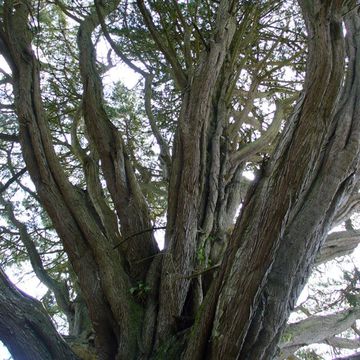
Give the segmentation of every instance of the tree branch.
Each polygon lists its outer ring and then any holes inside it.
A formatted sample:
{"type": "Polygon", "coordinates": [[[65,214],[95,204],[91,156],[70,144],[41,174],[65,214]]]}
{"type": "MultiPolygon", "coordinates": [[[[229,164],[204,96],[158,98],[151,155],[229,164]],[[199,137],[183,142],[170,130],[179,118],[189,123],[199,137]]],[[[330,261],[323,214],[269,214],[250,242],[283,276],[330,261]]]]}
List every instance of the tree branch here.
{"type": "MultiPolygon", "coordinates": [[[[107,250],[111,249],[110,242],[99,223],[91,205],[84,198],[82,192],[71,184],[55,151],[49,127],[49,122],[43,106],[40,83],[39,64],[32,49],[31,43],[33,35],[28,26],[30,5],[28,1],[18,2],[14,11],[12,1],[4,1],[4,26],[1,35],[6,41],[8,53],[13,72],[14,86],[14,97],[17,116],[19,123],[19,136],[25,163],[36,188],[42,204],[52,220],[71,262],[80,284],[82,295],[86,303],[96,334],[96,342],[97,350],[105,357],[113,358],[117,351],[119,327],[114,325],[120,312],[128,313],[127,307],[130,296],[126,291],[129,286],[129,279],[124,270],[119,256],[107,250]],[[110,303],[113,298],[121,305],[112,307],[110,303]],[[105,269],[110,266],[113,270],[106,272],[105,269]],[[112,313],[115,308],[118,314],[112,313]]],[[[122,316],[122,320],[126,320],[126,316],[122,316]]]]}
{"type": "MultiPolygon", "coordinates": [[[[115,249],[123,245],[126,241],[130,240],[130,239],[148,232],[151,232],[155,230],[159,230],[162,229],[164,230],[168,227],[164,226],[160,226],[162,227],[153,227],[146,229],[140,231],[130,235],[123,240],[112,248],[115,249]]],[[[152,258],[152,257],[158,255],[156,254],[150,257],[146,257],[148,258],[138,260],[136,263],[138,263],[145,260],[145,259],[152,258]]]]}
{"type": "Polygon", "coordinates": [[[103,10],[101,6],[101,2],[98,1],[100,0],[94,0],[94,2],[99,20],[100,25],[106,39],[117,56],[128,66],[133,70],[141,75],[145,78],[149,74],[133,63],[130,59],[126,57],[122,51],[121,52],[120,48],[111,37],[111,36],[108,30],[104,19],[103,10]]]}
{"type": "Polygon", "coordinates": [[[339,357],[332,359],[335,360],[359,360],[360,356],[360,352],[358,352],[357,353],[347,356],[343,357],[339,357]]]}
{"type": "Polygon", "coordinates": [[[151,87],[153,78],[150,74],[145,77],[145,110],[150,123],[151,128],[154,135],[160,148],[160,163],[162,167],[164,179],[168,179],[170,175],[171,165],[171,160],[170,151],[168,145],[162,135],[157,125],[156,120],[153,114],[151,107],[152,90],[151,87]]]}
{"type": "Polygon", "coordinates": [[[320,264],[334,259],[338,257],[348,255],[353,252],[360,242],[360,233],[357,229],[356,231],[344,231],[336,232],[329,234],[325,241],[324,245],[322,246],[318,255],[315,262],[315,266],[320,264]]]}
{"type": "MultiPolygon", "coordinates": [[[[77,41],[80,53],[79,64],[83,87],[83,115],[89,139],[100,158],[104,177],[120,221],[122,237],[126,237],[136,232],[140,229],[149,228],[151,224],[148,207],[145,199],[135,175],[133,167],[122,137],[118,130],[112,123],[104,107],[104,100],[101,80],[96,65],[96,52],[91,37],[94,30],[100,21],[95,10],[81,23],[78,32],[77,41]]],[[[138,259],[150,256],[157,252],[157,245],[151,233],[139,237],[131,243],[125,243],[120,252],[126,259],[130,265],[130,276],[140,279],[145,277],[149,264],[144,262],[141,266],[131,265],[138,259]]],[[[107,15],[116,9],[119,0],[108,2],[103,11],[103,16],[107,15]]]]}
{"type": "Polygon", "coordinates": [[[334,314],[319,316],[312,316],[304,320],[288,325],[282,337],[282,340],[279,345],[281,352],[280,357],[284,358],[290,355],[302,346],[309,345],[315,343],[327,343],[327,339],[330,339],[346,330],[350,328],[355,321],[360,318],[360,308],[354,308],[356,309],[351,309],[340,311],[334,314]]]}
{"type": "Polygon", "coordinates": [[[342,337],[335,336],[333,337],[328,338],[323,342],[333,347],[347,349],[356,349],[360,348],[360,338],[351,339],[342,337]]]}
{"type": "Polygon", "coordinates": [[[26,167],[25,167],[17,173],[4,184],[0,184],[0,194],[7,190],[11,184],[17,181],[22,175],[26,173],[27,169],[26,167]]]}
{"type": "Polygon", "coordinates": [[[10,134],[0,133],[0,140],[10,142],[19,142],[19,138],[17,134],[10,134]]]}
{"type": "Polygon", "coordinates": [[[278,133],[281,125],[282,120],[284,119],[284,115],[283,110],[284,110],[284,106],[280,101],[276,101],[276,108],[272,123],[270,125],[266,131],[262,134],[260,138],[250,143],[246,144],[237,151],[230,156],[230,160],[233,164],[237,164],[241,162],[245,161],[255,154],[264,150],[274,140],[278,133]]]}
{"type": "Polygon", "coordinates": [[[15,359],[53,359],[55,354],[60,354],[65,359],[79,360],[56,330],[41,304],[36,300],[17,289],[10,281],[1,268],[0,271],[0,337],[15,359]]]}
{"type": "Polygon", "coordinates": [[[39,279],[45,285],[54,293],[58,305],[67,317],[70,327],[73,322],[74,315],[66,285],[55,280],[48,274],[44,268],[42,261],[34,243],[27,229],[26,225],[16,218],[13,205],[10,201],[6,201],[2,195],[0,195],[0,203],[4,206],[5,212],[11,222],[18,230],[20,235],[20,239],[25,247],[35,274],[39,279]]]}
{"type": "Polygon", "coordinates": [[[360,200],[359,185],[354,188],[354,189],[353,193],[351,195],[343,205],[338,209],[333,225],[334,227],[343,223],[352,215],[360,209],[360,200]]]}
{"type": "Polygon", "coordinates": [[[171,48],[166,46],[166,43],[162,37],[160,33],[156,28],[151,15],[149,11],[146,7],[143,0],[137,0],[137,4],[140,11],[143,16],[146,25],[151,35],[157,46],[171,66],[173,71],[175,80],[178,85],[181,89],[185,88],[187,84],[187,79],[186,75],[181,66],[178,60],[176,55],[171,48]]]}

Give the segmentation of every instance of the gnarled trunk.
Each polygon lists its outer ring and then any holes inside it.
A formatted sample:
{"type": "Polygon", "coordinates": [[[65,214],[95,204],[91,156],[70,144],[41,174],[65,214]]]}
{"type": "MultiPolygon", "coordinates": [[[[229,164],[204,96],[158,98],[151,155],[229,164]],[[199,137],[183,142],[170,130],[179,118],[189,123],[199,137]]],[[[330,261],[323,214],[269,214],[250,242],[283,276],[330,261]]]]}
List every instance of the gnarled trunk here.
{"type": "MultiPolygon", "coordinates": [[[[231,224],[240,204],[239,184],[245,161],[255,153],[263,151],[275,137],[281,124],[282,106],[278,102],[272,125],[260,141],[234,151],[230,146],[238,124],[229,122],[232,97],[241,66],[238,59],[242,46],[250,44],[254,36],[242,37],[247,26],[257,29],[262,12],[272,11],[271,5],[247,4],[240,15],[235,1],[220,0],[213,32],[197,63],[185,70],[170,48],[164,45],[144,1],[136,3],[155,44],[171,67],[175,83],[181,90],[181,108],[175,135],[170,173],[165,250],[160,254],[154,239],[149,211],[123,138],[105,111],[101,80],[98,72],[92,35],[98,25],[119,7],[120,1],[98,2],[79,23],[77,40],[83,96],[80,112],[83,116],[90,146],[87,150],[82,149],[75,130],[72,135],[76,155],[84,168],[86,191],[80,190],[69,181],[54,150],[46,114],[42,103],[38,60],[31,48],[32,34],[27,27],[30,5],[29,1],[13,2],[8,0],[4,2],[0,49],[12,68],[16,110],[20,127],[19,139],[27,169],[34,183],[41,203],[50,216],[76,274],[95,334],[96,349],[100,359],[146,359],[156,356],[175,359],[270,359],[275,356],[279,340],[289,315],[331,226],[340,209],[347,204],[357,180],[360,150],[360,123],[357,103],[360,96],[359,74],[355,70],[359,65],[359,15],[344,1],[299,1],[308,31],[308,63],[304,89],[286,124],[275,150],[248,192],[233,230],[231,224]],[[100,172],[105,181],[115,212],[103,196],[100,172]],[[142,299],[137,291],[147,283],[147,295],[142,299]],[[346,39],[342,29],[343,20],[346,25],[346,39]]],[[[72,358],[72,352],[59,339],[58,346],[64,346],[63,352],[55,348],[53,357],[72,358]]],[[[36,337],[31,330],[26,340],[36,348],[36,337]]],[[[147,95],[151,75],[146,74],[147,95]]],[[[147,98],[147,113],[152,111],[147,98]]],[[[243,117],[250,111],[245,105],[243,117]]],[[[15,338],[20,347],[24,340],[15,338]]]]}

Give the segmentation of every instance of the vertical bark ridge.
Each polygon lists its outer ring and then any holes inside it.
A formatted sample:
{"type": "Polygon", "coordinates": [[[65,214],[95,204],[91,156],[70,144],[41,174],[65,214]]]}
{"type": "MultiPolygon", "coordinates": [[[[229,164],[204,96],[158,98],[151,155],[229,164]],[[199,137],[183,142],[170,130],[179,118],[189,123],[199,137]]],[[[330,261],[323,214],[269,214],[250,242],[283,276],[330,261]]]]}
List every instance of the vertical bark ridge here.
{"type": "Polygon", "coordinates": [[[265,284],[273,262],[273,256],[282,240],[291,216],[297,213],[303,202],[298,199],[306,199],[319,171],[324,155],[321,150],[326,143],[335,109],[334,107],[342,81],[344,68],[344,56],[340,14],[341,4],[330,2],[322,6],[318,6],[317,19],[310,30],[309,51],[309,62],[303,97],[298,105],[280,144],[262,178],[249,198],[240,218],[237,222],[218,280],[219,298],[208,356],[212,358],[235,358],[239,356],[252,320],[261,298],[260,294],[265,284]],[[317,56],[319,49],[323,50],[321,57],[317,56]]]}
{"type": "Polygon", "coordinates": [[[360,28],[360,18],[354,11],[345,18],[347,36],[349,59],[346,81],[333,122],[333,133],[329,136],[329,140],[324,161],[300,212],[294,214],[285,233],[266,286],[263,291],[263,296],[266,296],[265,312],[258,323],[259,333],[250,340],[243,352],[243,359],[267,359],[274,355],[279,338],[286,324],[287,319],[309,275],[316,256],[339,209],[348,201],[358,177],[360,145],[360,126],[358,104],[360,93],[360,77],[354,69],[359,65],[360,57],[357,51],[360,44],[360,39],[357,32],[360,28]],[[289,274],[286,282],[282,281],[283,273],[289,274]],[[307,229],[306,235],[303,229],[307,229]]]}
{"type": "Polygon", "coordinates": [[[169,333],[176,330],[175,320],[180,317],[185,303],[190,284],[190,280],[186,278],[193,271],[196,260],[197,240],[199,229],[199,208],[202,194],[199,185],[201,173],[204,171],[203,166],[208,160],[201,156],[208,156],[202,150],[204,136],[207,137],[212,108],[212,99],[221,69],[224,63],[226,55],[235,32],[235,23],[234,12],[230,1],[221,1],[217,16],[217,31],[212,42],[208,53],[204,53],[204,58],[193,78],[190,80],[184,96],[177,131],[173,159],[173,165],[169,188],[169,203],[167,232],[166,236],[168,248],[164,258],[160,292],[160,302],[157,333],[157,343],[161,342],[169,333]]]}
{"type": "MultiPolygon", "coordinates": [[[[226,294],[226,284],[222,292],[217,312],[220,325],[227,311],[233,311],[241,304],[244,314],[236,318],[235,322],[243,325],[225,325],[226,331],[220,331],[216,324],[213,331],[214,341],[211,347],[211,357],[225,356],[256,359],[271,359],[273,349],[263,348],[263,344],[276,343],[279,335],[279,329],[286,320],[287,316],[282,319],[268,319],[263,323],[264,331],[260,332],[264,308],[269,317],[287,312],[279,310],[279,288],[280,284],[289,291],[289,280],[281,280],[281,273],[290,274],[304,273],[297,266],[308,266],[313,262],[316,251],[319,246],[319,240],[325,236],[332,218],[330,207],[340,201],[343,191],[339,177],[321,170],[324,163],[324,154],[325,148],[329,151],[329,142],[335,111],[334,107],[341,85],[344,57],[340,13],[342,9],[340,4],[318,7],[317,20],[308,31],[311,37],[309,47],[309,65],[304,92],[304,98],[294,132],[291,137],[291,148],[284,147],[284,141],[277,152],[288,164],[284,170],[273,168],[269,179],[263,179],[255,191],[254,198],[262,188],[264,192],[261,198],[266,199],[267,204],[255,206],[263,209],[262,221],[266,224],[266,219],[272,219],[273,227],[264,226],[260,232],[248,227],[246,217],[247,210],[254,214],[256,210],[252,206],[244,209],[244,213],[236,227],[235,236],[241,242],[233,263],[229,276],[236,281],[236,287],[241,290],[226,294]],[[249,258],[254,259],[255,266],[238,262],[249,249],[257,249],[247,241],[251,237],[255,243],[264,244],[264,248],[258,252],[250,250],[249,258]],[[276,208],[282,210],[269,216],[272,201],[278,202],[276,208]],[[315,55],[326,48],[329,53],[324,60],[315,55]],[[298,222],[296,233],[289,234],[293,221],[298,222]],[[283,181],[287,181],[289,194],[281,190],[283,181]],[[282,266],[271,265],[274,254],[282,266]],[[286,261],[294,261],[292,271],[286,267],[286,261]],[[226,308],[220,303],[223,296],[228,297],[226,308]],[[321,215],[325,212],[329,212],[329,217],[324,222],[321,215]],[[274,278],[271,286],[263,288],[266,282],[270,283],[274,272],[274,278]],[[265,194],[271,193],[275,196],[271,201],[265,194]],[[271,233],[270,228],[279,230],[279,234],[271,233]],[[244,274],[242,282],[238,282],[239,274],[244,274]],[[274,334],[272,339],[267,338],[264,334],[274,334]],[[248,338],[245,335],[253,322],[248,338]],[[226,334],[228,340],[224,340],[220,334],[226,334]],[[246,306],[244,300],[248,297],[250,301],[246,306]],[[253,345],[254,338],[258,338],[259,342],[253,345]],[[250,290],[255,282],[254,293],[250,290]],[[272,256],[266,260],[267,252],[272,256]],[[241,334],[240,338],[235,338],[235,334],[241,334]],[[315,92],[318,96],[314,104],[315,92]],[[241,234],[236,232],[242,228],[241,234]],[[265,303],[261,305],[260,298],[265,303]],[[272,298],[274,302],[269,307],[272,298]],[[297,259],[300,264],[296,266],[297,259]]],[[[338,174],[352,178],[352,172],[337,162],[334,171],[338,174]]],[[[282,158],[276,158],[276,163],[282,166],[282,158]]],[[[227,288],[235,288],[235,282],[227,288]]],[[[288,299],[284,292],[283,299],[288,299]]],[[[355,165],[351,164],[350,169],[355,165]]]]}

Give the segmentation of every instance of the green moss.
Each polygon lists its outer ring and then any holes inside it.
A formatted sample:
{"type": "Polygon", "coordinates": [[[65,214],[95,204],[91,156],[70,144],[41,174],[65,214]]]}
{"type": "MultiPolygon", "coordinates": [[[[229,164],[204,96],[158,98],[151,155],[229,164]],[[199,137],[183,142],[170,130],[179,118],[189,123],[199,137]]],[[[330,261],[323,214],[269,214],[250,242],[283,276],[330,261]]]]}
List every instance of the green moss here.
{"type": "Polygon", "coordinates": [[[179,334],[173,336],[167,341],[163,344],[160,347],[157,353],[156,354],[152,359],[153,360],[176,360],[181,359],[181,355],[185,347],[185,345],[188,339],[188,335],[189,335],[188,331],[186,331],[179,334]]]}
{"type": "Polygon", "coordinates": [[[134,301],[132,301],[131,303],[130,301],[131,320],[131,322],[134,326],[137,329],[141,327],[144,313],[144,311],[143,307],[134,301]]]}
{"type": "Polygon", "coordinates": [[[137,354],[139,345],[138,340],[140,336],[144,314],[144,311],[143,307],[134,301],[130,301],[130,311],[131,315],[130,320],[130,326],[129,341],[131,341],[133,350],[133,354],[137,354]]]}
{"type": "Polygon", "coordinates": [[[293,338],[293,334],[289,333],[284,333],[281,338],[281,342],[290,342],[293,338]]]}

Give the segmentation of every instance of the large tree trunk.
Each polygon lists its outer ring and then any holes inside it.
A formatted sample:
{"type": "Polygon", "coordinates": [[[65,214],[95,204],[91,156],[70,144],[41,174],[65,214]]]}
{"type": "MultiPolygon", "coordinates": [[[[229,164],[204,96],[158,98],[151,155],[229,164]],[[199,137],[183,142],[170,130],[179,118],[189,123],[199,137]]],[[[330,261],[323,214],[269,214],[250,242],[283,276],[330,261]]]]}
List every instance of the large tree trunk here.
{"type": "MultiPolygon", "coordinates": [[[[228,51],[235,31],[235,21],[230,2],[224,1],[218,11],[216,40],[212,44],[206,57],[200,64],[196,74],[191,79],[183,97],[182,105],[176,137],[169,189],[169,204],[166,240],[167,252],[164,258],[159,301],[159,316],[157,328],[158,340],[163,340],[168,332],[176,330],[175,321],[183,314],[185,302],[189,292],[191,281],[188,277],[194,271],[196,264],[196,256],[199,244],[199,231],[203,231],[202,222],[206,215],[213,216],[213,214],[205,214],[203,210],[205,199],[209,195],[206,177],[209,173],[208,164],[214,161],[208,153],[208,144],[219,139],[221,132],[214,137],[209,137],[209,132],[214,131],[210,128],[213,115],[212,101],[222,67],[225,60],[225,55],[228,51]]],[[[218,156],[219,147],[216,147],[214,156],[218,156]]]]}
{"type": "MultiPolygon", "coordinates": [[[[161,41],[144,1],[138,0],[137,5],[157,46],[172,67],[175,82],[182,91],[182,103],[175,136],[170,177],[165,251],[160,255],[152,233],[149,212],[123,139],[105,111],[101,80],[97,69],[92,34],[101,21],[99,14],[106,16],[119,7],[119,1],[99,2],[80,23],[77,39],[83,95],[81,109],[91,145],[90,155],[77,144],[77,154],[84,167],[87,192],[79,191],[67,178],[55,153],[41,97],[38,62],[31,48],[31,32],[26,26],[29,13],[28,1],[14,2],[4,1],[0,49],[12,68],[16,110],[20,126],[19,138],[27,168],[37,190],[41,203],[48,213],[59,235],[77,276],[95,333],[99,359],[146,359],[156,355],[174,359],[273,359],[287,319],[339,209],[346,204],[356,182],[359,168],[360,121],[357,103],[360,96],[359,61],[357,50],[360,46],[358,14],[345,7],[347,1],[299,1],[308,31],[308,65],[303,92],[287,122],[275,151],[249,191],[227,245],[226,236],[240,202],[239,180],[247,156],[263,149],[278,131],[281,119],[277,112],[266,136],[257,144],[229,156],[229,129],[225,128],[237,75],[242,30],[236,21],[242,17],[242,27],[256,26],[260,10],[253,4],[242,14],[237,13],[236,1],[220,0],[214,32],[195,69],[187,72],[161,41]],[[215,274],[201,275],[204,268],[197,258],[199,247],[204,247],[206,258],[218,261],[215,274]],[[140,281],[149,284],[151,289],[145,301],[140,301],[130,292],[140,281]],[[98,158],[116,214],[102,197],[98,158]],[[210,236],[215,237],[226,251],[215,251],[210,236]],[[347,55],[342,27],[344,12],[346,27],[347,55]]],[[[36,349],[38,339],[30,337],[25,339],[36,349]]],[[[65,347],[62,358],[69,359],[73,356],[65,347]]]]}
{"type": "Polygon", "coordinates": [[[307,75],[303,93],[285,130],[281,142],[254,188],[250,191],[234,230],[213,291],[205,302],[205,309],[187,349],[186,358],[190,359],[213,358],[270,359],[274,356],[277,344],[290,312],[307,278],[315,257],[328,231],[338,207],[345,201],[347,195],[356,182],[359,152],[359,128],[358,111],[355,106],[359,88],[358,74],[354,70],[358,61],[355,51],[358,39],[356,33],[358,19],[353,17],[347,19],[347,24],[350,64],[346,73],[346,81],[339,100],[339,93],[345,75],[344,56],[344,42],[342,34],[341,14],[344,10],[340,2],[327,2],[323,4],[316,1],[312,3],[300,3],[307,23],[309,36],[309,49],[307,75]]]}

